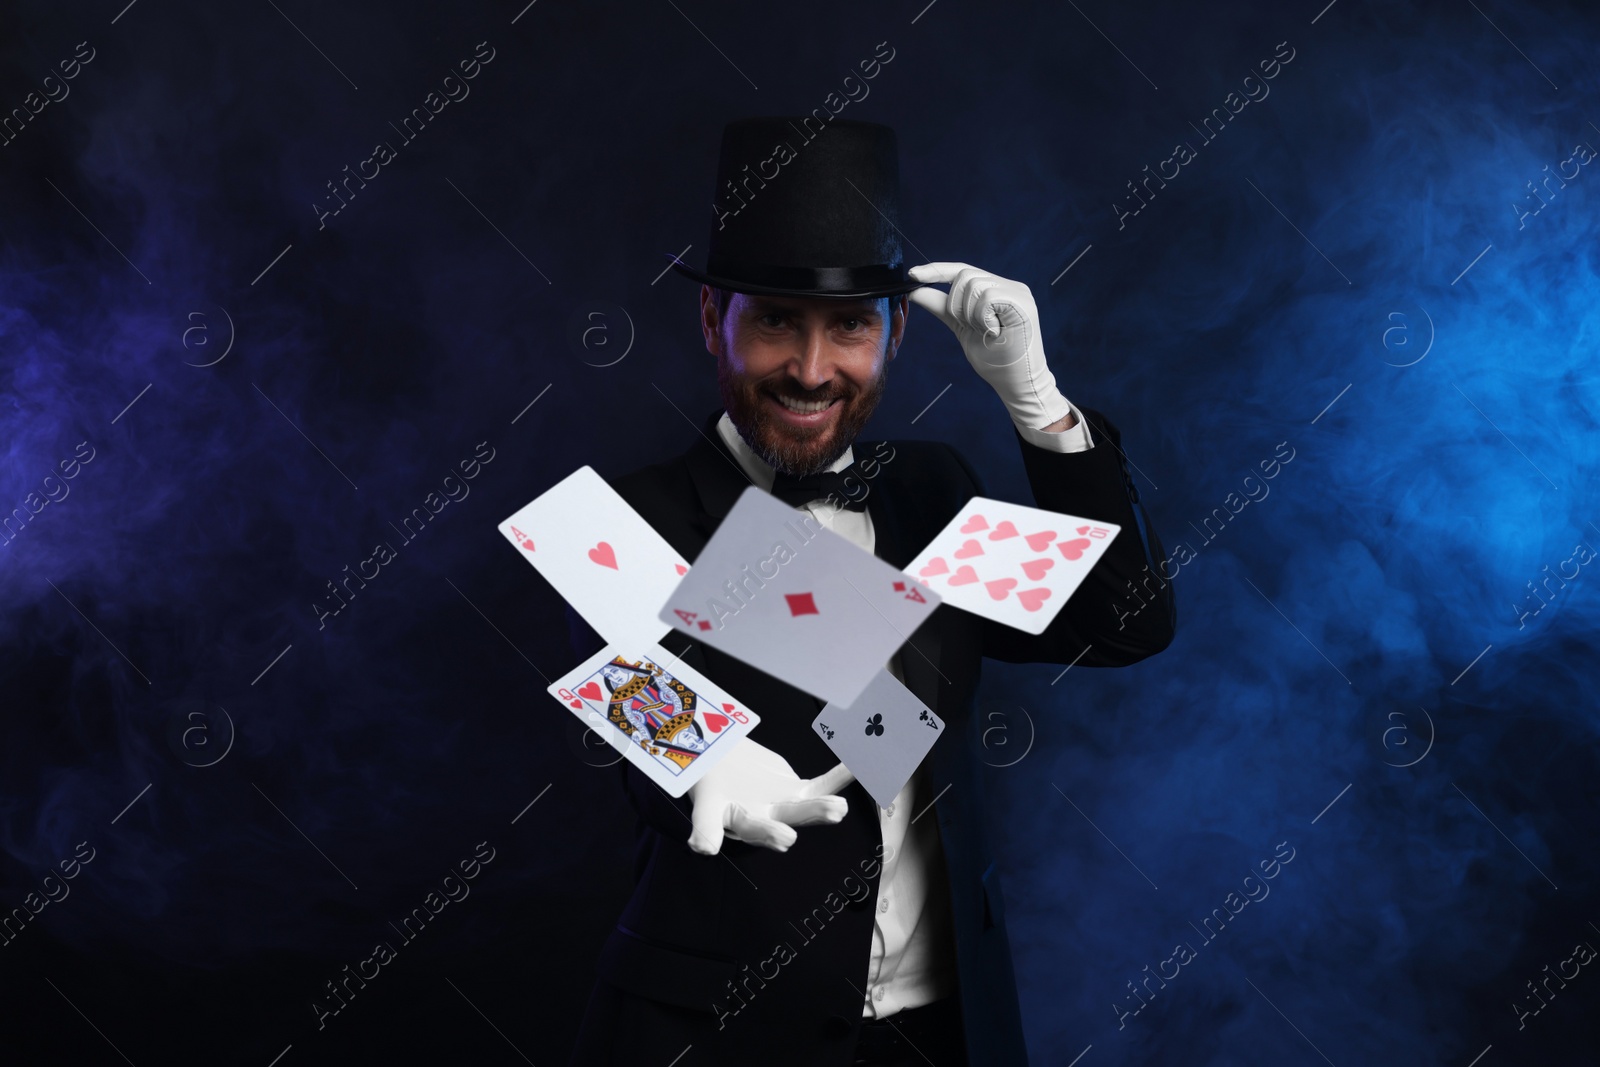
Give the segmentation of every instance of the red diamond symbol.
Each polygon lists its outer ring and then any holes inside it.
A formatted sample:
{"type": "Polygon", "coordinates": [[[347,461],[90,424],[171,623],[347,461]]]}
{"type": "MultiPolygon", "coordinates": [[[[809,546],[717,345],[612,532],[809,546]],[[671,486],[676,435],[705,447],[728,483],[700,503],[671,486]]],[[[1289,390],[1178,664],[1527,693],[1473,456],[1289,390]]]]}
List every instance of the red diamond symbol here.
{"type": "Polygon", "coordinates": [[[905,582],[898,581],[893,584],[893,590],[897,592],[905,591],[905,582]]]}
{"type": "Polygon", "coordinates": [[[792,617],[804,614],[819,614],[818,610],[814,603],[813,596],[810,592],[798,594],[785,594],[785,598],[788,604],[792,617]]]}
{"type": "Polygon", "coordinates": [[[711,623],[707,620],[700,620],[698,624],[702,630],[709,630],[711,627],[711,623]]]}

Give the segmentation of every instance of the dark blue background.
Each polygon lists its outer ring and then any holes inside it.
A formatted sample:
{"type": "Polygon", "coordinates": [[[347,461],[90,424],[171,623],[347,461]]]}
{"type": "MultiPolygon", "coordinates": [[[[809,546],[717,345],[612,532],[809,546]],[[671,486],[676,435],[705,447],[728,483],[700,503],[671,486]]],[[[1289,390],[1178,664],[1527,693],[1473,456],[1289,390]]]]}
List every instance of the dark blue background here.
{"type": "MultiPolygon", "coordinates": [[[[9,911],[83,840],[96,858],[0,955],[8,1052],[32,1062],[261,1063],[389,1062],[560,1063],[571,1044],[600,942],[630,889],[632,813],[543,688],[571,664],[560,602],[494,526],[580,463],[612,476],[683,449],[716,401],[714,364],[698,337],[695,285],[662,270],[667,252],[703,256],[720,125],[734,115],[810,111],[885,40],[895,56],[842,115],[891,123],[900,136],[909,258],[966,261],[1032,286],[1061,390],[1116,421],[1167,550],[1194,549],[1175,577],[1179,636],[1163,655],[1118,672],[991,664],[982,688],[1011,933],[1034,1062],[1185,1065],[1565,1063],[1592,1049],[1600,979],[1584,971],[1519,1031],[1514,1006],[1582,940],[1596,945],[1596,567],[1531,593],[1583,543],[1600,548],[1595,167],[1587,165],[1536,214],[1528,186],[1600,136],[1597,18],[1588,4],[1304,2],[798,5],[786,10],[710,2],[379,4],[102,2],[65,6],[33,0],[0,15],[0,108],[9,113],[86,39],[95,57],[0,153],[0,508],[9,514],[83,440],[96,456],[0,553],[0,906],[9,911]],[[320,1031],[310,1004],[484,840],[496,853],[472,887],[320,1031]],[[313,205],[483,40],[494,60],[323,229],[313,205]],[[1296,857],[1212,944],[1192,929],[1284,841],[1296,857]],[[483,441],[495,457],[412,543],[390,530],[483,441]],[[1283,42],[1294,57],[1211,144],[1192,129],[1283,42]],[[398,556],[320,631],[312,604],[386,539],[398,556]],[[1119,229],[1117,203],[1183,139],[1198,156],[1119,229]],[[1127,985],[1188,941],[1198,956],[1135,1018],[1127,985]],[[1246,477],[1284,441],[1295,458],[1236,516],[1246,477]],[[1198,528],[1219,507],[1228,520],[1208,543],[1198,528]]],[[[942,438],[961,446],[1001,496],[1028,499],[1007,418],[941,324],[917,311],[869,436],[942,438]]]]}

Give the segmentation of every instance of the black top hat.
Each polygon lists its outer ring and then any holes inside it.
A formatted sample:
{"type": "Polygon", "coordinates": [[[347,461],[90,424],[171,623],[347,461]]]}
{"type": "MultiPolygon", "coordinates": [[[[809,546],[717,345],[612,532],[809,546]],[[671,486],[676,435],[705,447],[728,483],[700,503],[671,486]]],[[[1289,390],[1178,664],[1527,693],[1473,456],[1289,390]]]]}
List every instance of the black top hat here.
{"type": "Polygon", "coordinates": [[[736,292],[780,295],[869,298],[904,294],[922,285],[906,276],[899,230],[898,148],[893,130],[881,124],[834,119],[824,124],[813,116],[748,118],[730,122],[724,129],[719,156],[710,243],[704,271],[695,270],[674,256],[673,268],[694,280],[736,292]]]}

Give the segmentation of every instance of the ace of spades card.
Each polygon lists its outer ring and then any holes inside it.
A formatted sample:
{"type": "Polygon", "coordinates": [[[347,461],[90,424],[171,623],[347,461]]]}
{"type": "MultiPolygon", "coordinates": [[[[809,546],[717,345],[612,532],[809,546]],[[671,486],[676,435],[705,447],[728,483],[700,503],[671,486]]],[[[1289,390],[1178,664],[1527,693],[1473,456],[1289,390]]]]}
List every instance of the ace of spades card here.
{"type": "Polygon", "coordinates": [[[757,714],[659,645],[647,642],[635,647],[610,644],[548,687],[551,694],[674,798],[682,796],[760,722],[757,714]]]}
{"type": "Polygon", "coordinates": [[[501,532],[604,640],[631,646],[660,639],[667,630],[653,614],[690,568],[687,563],[592,467],[582,466],[498,525],[501,532]]]}
{"type": "Polygon", "coordinates": [[[904,571],[937,592],[947,603],[1033,635],[1044,631],[1121,530],[1121,526],[982,497],[973,497],[904,571]]]}
{"type": "Polygon", "coordinates": [[[855,702],[849,705],[828,703],[813,723],[813,729],[883,809],[893,802],[945,728],[943,722],[886,669],[880,670],[855,702]]]}
{"type": "Polygon", "coordinates": [[[889,564],[769,494],[753,486],[746,488],[661,610],[659,620],[823,700],[847,704],[855,701],[891,656],[937,607],[940,595],[922,587],[889,564]]]}

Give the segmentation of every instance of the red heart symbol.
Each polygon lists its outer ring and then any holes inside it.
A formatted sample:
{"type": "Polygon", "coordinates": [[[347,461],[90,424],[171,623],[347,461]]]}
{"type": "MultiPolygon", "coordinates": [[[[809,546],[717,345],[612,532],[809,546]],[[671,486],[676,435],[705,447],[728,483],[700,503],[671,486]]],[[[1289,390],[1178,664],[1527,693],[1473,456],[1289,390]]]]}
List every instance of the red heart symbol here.
{"type": "Polygon", "coordinates": [[[963,559],[983,554],[984,551],[979,542],[973,539],[969,539],[960,548],[953,553],[954,558],[963,559]]]}
{"type": "Polygon", "coordinates": [[[593,548],[588,551],[588,557],[595,563],[614,569],[618,569],[614,551],[608,542],[601,541],[593,548]]]}
{"type": "Polygon", "coordinates": [[[590,700],[598,701],[602,698],[602,693],[600,687],[595,681],[591,680],[578,690],[578,695],[590,700]]]}
{"type": "Polygon", "coordinates": [[[919,575],[932,576],[948,573],[949,569],[947,562],[941,557],[935,557],[925,566],[919,570],[919,575]]]}
{"type": "Polygon", "coordinates": [[[1052,595],[1050,589],[1046,587],[1038,587],[1017,594],[1019,601],[1025,609],[1031,612],[1038,610],[1042,603],[1052,595]]]}
{"type": "Polygon", "coordinates": [[[1058,543],[1056,547],[1060,550],[1064,557],[1069,560],[1078,560],[1091,545],[1090,540],[1083,538],[1079,538],[1066,542],[1058,543]]]}
{"type": "Polygon", "coordinates": [[[1047,530],[1028,535],[1025,539],[1030,548],[1036,552],[1044,551],[1056,535],[1055,531],[1047,530]]]}
{"type": "Polygon", "coordinates": [[[1018,584],[1016,580],[1011,578],[988,581],[984,586],[994,600],[1002,600],[1008,595],[1010,590],[1018,584]]]}
{"type": "Polygon", "coordinates": [[[1018,536],[1019,532],[1015,526],[1011,521],[1007,520],[1000,523],[989,536],[989,540],[998,540],[1007,539],[1011,537],[1018,536]]]}
{"type": "Polygon", "coordinates": [[[959,528],[960,532],[968,533],[988,528],[988,524],[986,520],[982,515],[974,514],[964,525],[959,528]]]}
{"type": "Polygon", "coordinates": [[[686,573],[688,568],[681,564],[676,564],[675,567],[677,572],[680,576],[686,573]]]}
{"type": "Polygon", "coordinates": [[[1052,560],[1048,558],[1041,558],[1025,562],[1020,566],[1024,573],[1033,581],[1040,581],[1045,572],[1049,570],[1054,565],[1052,560]]]}
{"type": "Polygon", "coordinates": [[[719,733],[728,725],[730,721],[726,716],[713,712],[705,712],[704,717],[707,725],[713,733],[719,733]]]}
{"type": "Polygon", "coordinates": [[[1086,535],[1090,531],[1091,527],[1089,526],[1080,526],[1074,531],[1080,535],[1086,535]]]}
{"type": "Polygon", "coordinates": [[[522,547],[529,551],[535,551],[535,543],[530,539],[525,539],[522,543],[522,547]]]}
{"type": "Polygon", "coordinates": [[[949,580],[950,585],[955,586],[969,584],[978,580],[975,570],[969,565],[962,565],[949,580]]]}
{"type": "Polygon", "coordinates": [[[573,708],[582,710],[583,706],[582,701],[574,700],[569,702],[573,708]]]}

